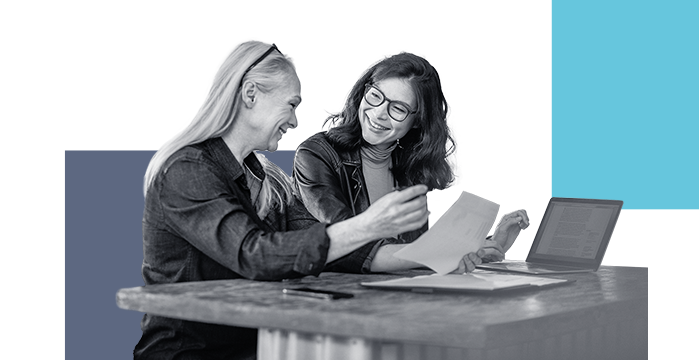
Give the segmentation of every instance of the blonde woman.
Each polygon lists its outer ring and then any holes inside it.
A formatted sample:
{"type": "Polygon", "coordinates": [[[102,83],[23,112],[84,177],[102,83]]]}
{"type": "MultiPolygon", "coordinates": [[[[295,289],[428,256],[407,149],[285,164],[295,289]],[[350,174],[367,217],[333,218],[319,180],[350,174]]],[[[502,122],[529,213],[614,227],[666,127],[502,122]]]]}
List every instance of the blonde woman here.
{"type": "MultiPolygon", "coordinates": [[[[375,239],[420,228],[427,221],[426,186],[420,185],[389,194],[357,216],[331,225],[317,221],[297,198],[287,175],[254,150],[275,151],[283,134],[297,126],[295,111],[301,102],[300,83],[292,63],[275,46],[257,42],[247,42],[238,46],[223,63],[204,104],[189,126],[160,149],[151,160],[144,179],[145,207],[143,222],[144,259],[141,271],[146,285],[193,281],[240,278],[273,280],[319,274],[327,264],[344,256],[375,239]]],[[[143,336],[134,350],[134,359],[242,359],[255,358],[257,331],[252,329],[206,324],[146,314],[142,321],[143,336]]]]}

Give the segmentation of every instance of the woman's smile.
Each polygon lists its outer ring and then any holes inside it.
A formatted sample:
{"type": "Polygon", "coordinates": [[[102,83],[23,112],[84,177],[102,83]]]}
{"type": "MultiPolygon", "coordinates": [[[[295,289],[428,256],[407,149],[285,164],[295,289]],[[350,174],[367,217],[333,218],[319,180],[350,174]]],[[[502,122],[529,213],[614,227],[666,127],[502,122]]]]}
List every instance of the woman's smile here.
{"type": "Polygon", "coordinates": [[[368,115],[365,114],[368,124],[374,129],[381,131],[391,130],[388,128],[379,124],[371,119],[368,115]]]}

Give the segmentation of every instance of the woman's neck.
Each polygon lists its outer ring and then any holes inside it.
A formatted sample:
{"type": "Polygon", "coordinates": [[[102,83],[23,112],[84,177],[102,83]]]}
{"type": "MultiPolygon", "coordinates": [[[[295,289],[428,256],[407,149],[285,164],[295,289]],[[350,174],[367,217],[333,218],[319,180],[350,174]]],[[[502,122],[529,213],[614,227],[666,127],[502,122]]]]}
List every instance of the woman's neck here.
{"type": "Polygon", "coordinates": [[[366,146],[370,146],[377,149],[381,150],[385,150],[392,147],[394,145],[388,145],[390,144],[381,143],[383,144],[371,145],[367,144],[366,146]]]}
{"type": "Polygon", "coordinates": [[[389,146],[365,144],[361,147],[361,152],[363,156],[372,162],[376,164],[381,164],[389,160],[393,151],[396,148],[397,144],[396,142],[389,146]]]}
{"type": "Polygon", "coordinates": [[[232,127],[231,130],[224,134],[222,138],[236,159],[242,166],[245,159],[254,149],[251,147],[241,134],[243,132],[235,131],[235,127],[232,127]]]}

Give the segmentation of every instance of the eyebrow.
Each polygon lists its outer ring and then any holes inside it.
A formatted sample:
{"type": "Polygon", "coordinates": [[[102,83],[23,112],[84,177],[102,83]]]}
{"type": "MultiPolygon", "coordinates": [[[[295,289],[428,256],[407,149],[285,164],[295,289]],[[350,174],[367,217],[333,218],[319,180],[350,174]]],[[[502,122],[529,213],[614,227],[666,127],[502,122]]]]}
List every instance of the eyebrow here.
{"type": "MultiPolygon", "coordinates": [[[[393,99],[389,99],[385,94],[384,90],[381,89],[375,84],[370,85],[376,88],[380,91],[381,91],[383,95],[386,99],[387,100],[394,102],[395,102],[401,103],[405,105],[410,109],[408,110],[413,110],[413,106],[409,104],[409,103],[402,100],[393,99]]],[[[417,99],[415,99],[416,101],[417,103],[417,99]]]]}

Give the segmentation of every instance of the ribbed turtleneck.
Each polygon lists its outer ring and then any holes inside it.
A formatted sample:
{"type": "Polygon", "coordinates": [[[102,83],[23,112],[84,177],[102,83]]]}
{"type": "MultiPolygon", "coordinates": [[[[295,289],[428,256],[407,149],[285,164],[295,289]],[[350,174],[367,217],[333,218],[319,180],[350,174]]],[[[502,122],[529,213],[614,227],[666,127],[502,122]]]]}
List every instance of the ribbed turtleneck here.
{"type": "Polygon", "coordinates": [[[394,180],[390,168],[392,161],[391,155],[397,144],[397,143],[386,149],[380,149],[373,145],[366,145],[362,146],[360,151],[362,160],[362,168],[368,191],[370,203],[373,203],[380,198],[393,190],[393,186],[394,180]]]}
{"type": "Polygon", "coordinates": [[[378,166],[382,167],[388,162],[390,162],[391,155],[393,151],[397,146],[397,143],[395,143],[387,149],[381,149],[374,145],[366,144],[361,147],[361,151],[362,159],[366,159],[372,164],[375,169],[377,165],[378,166]]]}

